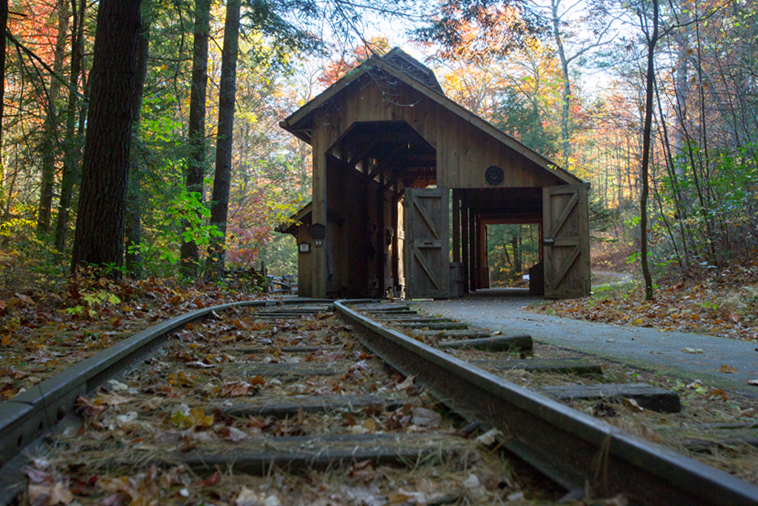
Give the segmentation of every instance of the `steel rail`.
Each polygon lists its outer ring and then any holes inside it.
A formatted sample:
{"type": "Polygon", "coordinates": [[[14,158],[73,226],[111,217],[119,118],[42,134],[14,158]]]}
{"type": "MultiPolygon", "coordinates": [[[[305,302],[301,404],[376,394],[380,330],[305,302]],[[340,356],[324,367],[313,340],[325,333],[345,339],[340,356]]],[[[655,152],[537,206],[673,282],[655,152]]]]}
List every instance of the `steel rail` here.
{"type": "Polygon", "coordinates": [[[505,447],[571,491],[588,490],[594,497],[610,497],[620,493],[625,494],[632,504],[669,506],[718,505],[729,506],[758,505],[758,488],[726,473],[657,445],[650,443],[564,405],[521,387],[377,323],[349,308],[350,303],[366,303],[366,300],[342,300],[335,303],[336,311],[368,332],[359,338],[367,348],[405,375],[413,375],[434,394],[461,415],[502,431],[506,440],[505,447]]]}

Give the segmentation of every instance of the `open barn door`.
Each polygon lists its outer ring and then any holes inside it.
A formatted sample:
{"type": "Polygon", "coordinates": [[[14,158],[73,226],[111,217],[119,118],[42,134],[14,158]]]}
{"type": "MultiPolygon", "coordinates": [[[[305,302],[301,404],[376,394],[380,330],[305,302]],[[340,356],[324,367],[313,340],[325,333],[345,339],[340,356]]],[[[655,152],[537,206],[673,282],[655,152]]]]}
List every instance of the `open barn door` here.
{"type": "Polygon", "coordinates": [[[545,298],[571,298],[590,295],[590,268],[588,203],[587,199],[588,185],[563,185],[543,188],[543,233],[545,298]]]}
{"type": "Polygon", "coordinates": [[[407,298],[449,298],[449,244],[448,189],[434,189],[406,188],[405,193],[405,277],[406,285],[405,292],[407,298]]]}

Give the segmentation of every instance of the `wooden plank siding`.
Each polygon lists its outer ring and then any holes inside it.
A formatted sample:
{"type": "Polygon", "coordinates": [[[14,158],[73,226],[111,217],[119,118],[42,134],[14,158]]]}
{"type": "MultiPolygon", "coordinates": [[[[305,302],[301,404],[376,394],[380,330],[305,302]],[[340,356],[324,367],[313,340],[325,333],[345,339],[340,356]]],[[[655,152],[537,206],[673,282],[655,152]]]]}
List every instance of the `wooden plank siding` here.
{"type": "Polygon", "coordinates": [[[317,184],[315,170],[316,154],[326,154],[354,124],[361,122],[405,121],[426,141],[436,150],[437,175],[437,186],[441,188],[532,187],[552,186],[565,183],[556,176],[485,133],[476,126],[450,111],[440,107],[419,92],[401,84],[393,87],[391,100],[376,82],[367,78],[367,83],[360,80],[351,84],[342,94],[335,96],[330,104],[314,111],[312,143],[314,151],[314,192],[317,184]],[[486,169],[493,165],[503,168],[504,178],[500,184],[493,186],[488,185],[483,177],[486,169]]]}

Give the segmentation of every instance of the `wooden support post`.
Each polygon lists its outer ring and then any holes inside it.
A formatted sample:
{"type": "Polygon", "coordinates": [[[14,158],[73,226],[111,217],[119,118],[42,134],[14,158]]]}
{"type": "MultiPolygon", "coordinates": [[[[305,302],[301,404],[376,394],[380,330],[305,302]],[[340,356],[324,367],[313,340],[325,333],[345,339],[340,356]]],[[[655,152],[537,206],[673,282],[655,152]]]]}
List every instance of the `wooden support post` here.
{"type": "Polygon", "coordinates": [[[543,223],[540,222],[538,225],[539,237],[539,253],[538,262],[543,262],[544,260],[544,228],[543,223]]]}
{"type": "Polygon", "coordinates": [[[478,277],[477,254],[476,219],[475,213],[473,209],[469,209],[469,239],[468,237],[470,252],[469,250],[470,273],[470,290],[475,291],[478,287],[478,277]]]}
{"type": "MultiPolygon", "coordinates": [[[[326,181],[327,177],[326,162],[326,155],[323,153],[314,153],[313,160],[313,177],[312,224],[320,224],[326,227],[327,223],[326,181]]],[[[311,296],[315,298],[326,298],[326,258],[327,240],[325,237],[321,242],[321,246],[316,247],[316,240],[314,240],[312,251],[312,291],[311,296]]]]}
{"type": "Polygon", "coordinates": [[[395,288],[399,286],[399,265],[400,261],[399,244],[399,215],[398,211],[399,201],[399,186],[396,180],[393,190],[393,197],[391,200],[391,221],[394,234],[392,238],[391,252],[392,256],[392,278],[393,280],[392,287],[394,293],[395,288]]]}
{"type": "Polygon", "coordinates": [[[378,280],[377,291],[377,298],[384,298],[385,278],[385,268],[387,253],[387,245],[385,239],[385,217],[384,194],[383,190],[385,173],[383,164],[379,169],[379,183],[377,189],[377,220],[378,224],[376,244],[377,254],[377,276],[378,280]]]}
{"type": "Polygon", "coordinates": [[[452,230],[453,248],[453,262],[461,262],[460,239],[460,213],[459,190],[453,190],[452,201],[452,224],[453,232],[452,230]]]}
{"type": "Polygon", "coordinates": [[[363,284],[361,291],[368,296],[373,276],[369,252],[372,243],[371,238],[371,233],[369,225],[370,221],[370,215],[369,204],[370,200],[369,183],[369,174],[371,170],[368,160],[364,160],[358,163],[362,164],[363,183],[362,187],[363,195],[363,217],[362,221],[363,225],[364,252],[363,253],[365,259],[365,267],[363,284]]]}
{"type": "Polygon", "coordinates": [[[467,201],[465,197],[462,198],[461,213],[461,222],[462,228],[461,232],[462,240],[462,256],[464,293],[468,293],[470,288],[470,277],[469,250],[470,252],[469,243],[469,236],[468,232],[469,224],[469,209],[466,207],[467,201]]]}
{"type": "Polygon", "coordinates": [[[479,276],[479,288],[489,288],[488,264],[487,261],[487,241],[486,226],[483,221],[484,220],[479,219],[477,224],[478,228],[478,245],[477,250],[479,254],[478,256],[479,276]]]}

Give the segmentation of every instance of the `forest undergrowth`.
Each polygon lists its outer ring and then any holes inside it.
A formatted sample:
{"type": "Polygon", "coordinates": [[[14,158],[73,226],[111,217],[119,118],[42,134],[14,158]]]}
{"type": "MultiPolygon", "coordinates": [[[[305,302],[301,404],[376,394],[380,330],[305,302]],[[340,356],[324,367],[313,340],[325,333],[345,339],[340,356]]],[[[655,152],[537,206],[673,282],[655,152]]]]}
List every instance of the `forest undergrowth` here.
{"type": "Polygon", "coordinates": [[[645,301],[644,287],[637,274],[638,267],[623,261],[623,252],[605,252],[592,262],[593,271],[631,272],[634,276],[634,281],[626,283],[611,283],[593,287],[591,296],[577,299],[553,301],[531,307],[535,311],[562,317],[631,326],[650,327],[663,331],[674,331],[704,334],[753,341],[758,340],[758,254],[744,255],[720,266],[699,266],[685,270],[678,269],[659,273],[655,280],[654,301],[645,301]]]}
{"type": "Polygon", "coordinates": [[[216,282],[183,283],[171,278],[123,279],[116,281],[105,278],[94,278],[84,275],[43,280],[38,274],[40,266],[30,262],[21,263],[6,255],[0,255],[0,264],[5,268],[0,271],[0,401],[6,400],[68,367],[150,326],[175,316],[194,310],[215,305],[259,298],[264,295],[245,278],[234,278],[216,282]]]}

